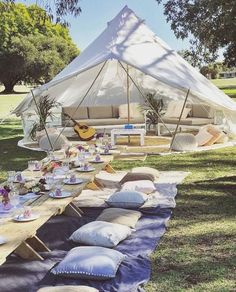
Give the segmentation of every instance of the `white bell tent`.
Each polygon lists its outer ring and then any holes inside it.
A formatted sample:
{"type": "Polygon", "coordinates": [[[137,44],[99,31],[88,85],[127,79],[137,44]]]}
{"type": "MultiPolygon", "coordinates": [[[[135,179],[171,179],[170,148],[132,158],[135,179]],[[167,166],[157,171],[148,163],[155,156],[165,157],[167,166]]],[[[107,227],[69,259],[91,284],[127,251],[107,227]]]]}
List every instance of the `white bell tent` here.
{"type": "MultiPolygon", "coordinates": [[[[236,135],[236,103],[232,100],[202,75],[164,42],[160,39],[148,28],[143,20],[136,16],[132,10],[125,6],[114,19],[109,22],[105,30],[77,57],[54,78],[48,83],[32,90],[36,100],[40,97],[47,95],[58,102],[63,106],[74,106],[75,108],[81,105],[118,105],[127,102],[127,75],[130,82],[130,101],[144,103],[144,96],[148,93],[159,93],[167,99],[184,100],[189,89],[191,91],[187,100],[197,102],[204,103],[223,113],[227,124],[227,129],[236,135]]],[[[35,109],[35,101],[30,93],[17,107],[13,113],[23,118],[28,113],[35,109]]]]}

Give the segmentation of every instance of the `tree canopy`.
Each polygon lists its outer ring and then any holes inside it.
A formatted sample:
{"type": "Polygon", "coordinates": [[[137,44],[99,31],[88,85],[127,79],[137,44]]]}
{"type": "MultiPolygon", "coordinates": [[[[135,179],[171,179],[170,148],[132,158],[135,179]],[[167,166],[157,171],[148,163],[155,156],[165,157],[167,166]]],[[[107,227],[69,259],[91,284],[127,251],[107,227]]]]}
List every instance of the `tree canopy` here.
{"type": "Polygon", "coordinates": [[[164,13],[167,17],[167,21],[171,23],[171,27],[177,37],[182,39],[190,37],[192,45],[192,51],[195,52],[201,47],[202,48],[198,53],[209,58],[209,53],[212,53],[212,59],[216,59],[218,48],[225,48],[224,58],[225,56],[225,63],[230,66],[236,66],[236,4],[235,0],[156,0],[158,4],[163,3],[164,9],[164,13]]]}
{"type": "MultiPolygon", "coordinates": [[[[57,23],[63,23],[67,25],[69,24],[65,21],[65,16],[68,14],[75,16],[79,15],[81,11],[81,8],[79,4],[80,0],[53,0],[55,1],[47,0],[40,0],[40,6],[44,8],[47,12],[51,19],[52,19],[57,23]]],[[[8,4],[13,4],[17,1],[13,0],[4,0],[2,1],[8,4]]],[[[37,0],[35,0],[36,5],[37,4],[37,0]]]]}
{"type": "Polygon", "coordinates": [[[36,5],[26,6],[22,4],[7,4],[0,1],[0,14],[1,18],[0,27],[0,81],[4,84],[6,92],[11,92],[15,84],[19,81],[26,81],[42,83],[51,79],[70,62],[73,58],[79,54],[79,51],[71,39],[68,29],[60,24],[54,24],[51,20],[46,11],[36,5]]]}

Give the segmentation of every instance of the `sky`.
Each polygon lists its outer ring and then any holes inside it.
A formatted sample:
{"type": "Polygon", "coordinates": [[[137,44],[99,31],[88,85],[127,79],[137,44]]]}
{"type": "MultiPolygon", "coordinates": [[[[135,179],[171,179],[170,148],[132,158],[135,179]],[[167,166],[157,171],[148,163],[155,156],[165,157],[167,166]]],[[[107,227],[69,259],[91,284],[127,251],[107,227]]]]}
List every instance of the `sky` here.
{"type": "MultiPolygon", "coordinates": [[[[189,44],[188,40],[178,40],[171,29],[169,23],[167,23],[164,15],[162,5],[158,5],[155,0],[80,0],[80,5],[82,9],[82,13],[75,18],[70,16],[65,19],[70,23],[70,33],[73,40],[80,49],[83,50],[106,28],[108,22],[117,15],[122,8],[126,5],[134,11],[140,18],[144,19],[147,25],[162,39],[173,49],[176,51],[189,48],[189,44]]],[[[36,0],[24,0],[20,1],[16,1],[26,4],[31,4],[36,2],[36,0]]]]}

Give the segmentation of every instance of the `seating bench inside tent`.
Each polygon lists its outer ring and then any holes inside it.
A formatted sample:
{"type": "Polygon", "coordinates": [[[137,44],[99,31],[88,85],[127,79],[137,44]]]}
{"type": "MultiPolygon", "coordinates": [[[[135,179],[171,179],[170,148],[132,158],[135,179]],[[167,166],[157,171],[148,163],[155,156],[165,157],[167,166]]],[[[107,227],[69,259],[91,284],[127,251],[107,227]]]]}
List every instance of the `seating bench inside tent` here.
{"type": "Polygon", "coordinates": [[[127,123],[136,127],[146,129],[147,123],[145,108],[149,110],[154,110],[148,103],[147,97],[150,93],[157,99],[162,99],[164,104],[163,112],[158,113],[158,122],[154,125],[157,130],[154,135],[165,133],[171,135],[175,132],[186,129],[197,130],[206,125],[214,125],[232,135],[236,135],[236,103],[214,85],[150,30],[143,20],[136,16],[132,10],[125,6],[117,16],[109,22],[103,32],[76,58],[48,83],[34,89],[17,107],[13,113],[22,118],[25,138],[19,144],[24,145],[31,141],[29,133],[38,117],[36,103],[47,96],[61,105],[56,109],[52,120],[47,120],[47,127],[57,127],[61,133],[67,136],[73,134],[73,123],[68,115],[74,120],[96,128],[98,132],[104,132],[108,129],[123,128],[127,123]]]}

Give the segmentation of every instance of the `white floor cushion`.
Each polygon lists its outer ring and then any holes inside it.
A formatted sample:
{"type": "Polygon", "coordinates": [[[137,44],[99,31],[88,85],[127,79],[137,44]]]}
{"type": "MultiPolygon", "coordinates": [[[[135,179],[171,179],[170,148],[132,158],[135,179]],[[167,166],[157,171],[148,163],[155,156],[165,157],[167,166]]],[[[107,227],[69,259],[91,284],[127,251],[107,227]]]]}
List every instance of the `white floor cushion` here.
{"type": "Polygon", "coordinates": [[[124,183],[121,188],[121,191],[134,191],[141,192],[147,194],[149,194],[155,191],[156,190],[155,186],[153,182],[149,180],[139,180],[135,181],[129,181],[124,183]]]}
{"type": "Polygon", "coordinates": [[[140,192],[134,191],[119,191],[121,192],[116,192],[110,196],[106,202],[109,206],[113,207],[124,208],[138,208],[140,207],[147,201],[148,197],[146,194],[140,192]]]}
{"type": "Polygon", "coordinates": [[[185,133],[181,133],[176,135],[172,145],[172,150],[177,151],[191,151],[196,150],[197,146],[198,146],[196,138],[193,134],[185,133]]]}
{"type": "Polygon", "coordinates": [[[113,278],[116,276],[116,273],[121,263],[125,259],[125,255],[115,250],[108,248],[94,246],[90,247],[86,246],[82,246],[71,249],[63,260],[55,267],[50,272],[58,276],[73,278],[91,279],[102,280],[113,278]]]}
{"type": "Polygon", "coordinates": [[[75,242],[90,245],[105,247],[111,247],[111,248],[115,246],[121,241],[128,237],[131,233],[131,229],[127,226],[121,225],[122,224],[111,223],[103,221],[94,221],[87,224],[86,224],[78,229],[70,236],[70,240],[74,241],[75,242]]]}

